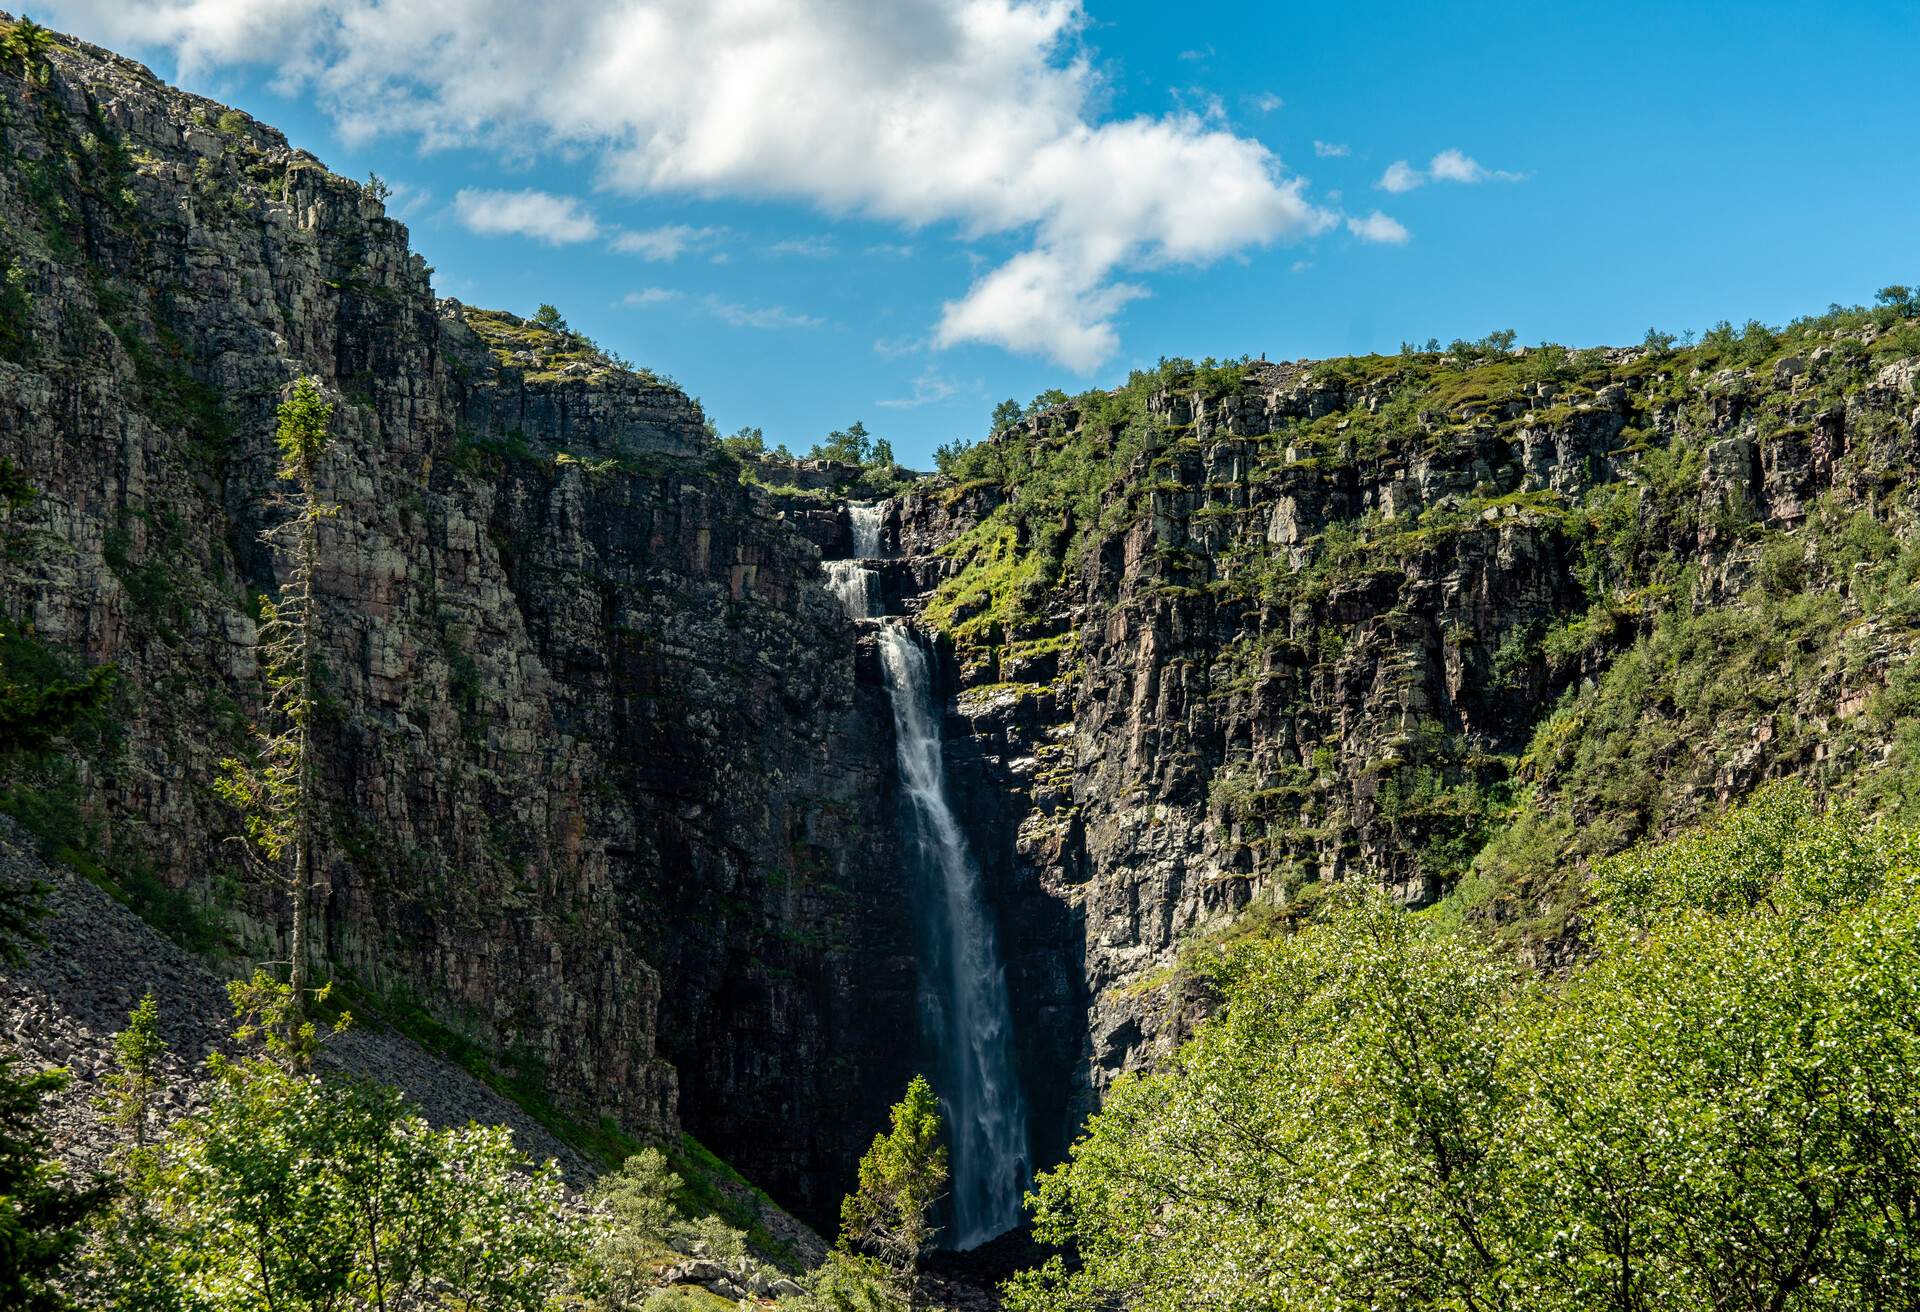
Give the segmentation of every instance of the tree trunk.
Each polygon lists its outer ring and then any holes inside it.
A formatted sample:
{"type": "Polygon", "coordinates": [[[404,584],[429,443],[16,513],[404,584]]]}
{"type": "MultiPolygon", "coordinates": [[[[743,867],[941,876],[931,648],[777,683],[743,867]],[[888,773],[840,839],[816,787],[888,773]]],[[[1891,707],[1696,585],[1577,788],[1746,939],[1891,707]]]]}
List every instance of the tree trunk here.
{"type": "Polygon", "coordinates": [[[318,549],[314,470],[309,459],[302,468],[302,516],[298,586],[300,656],[298,682],[295,694],[297,755],[292,876],[292,920],[290,982],[296,1019],[304,1015],[310,935],[308,921],[314,873],[314,843],[312,817],[316,791],[313,752],[314,681],[317,661],[318,618],[314,587],[318,549]]]}

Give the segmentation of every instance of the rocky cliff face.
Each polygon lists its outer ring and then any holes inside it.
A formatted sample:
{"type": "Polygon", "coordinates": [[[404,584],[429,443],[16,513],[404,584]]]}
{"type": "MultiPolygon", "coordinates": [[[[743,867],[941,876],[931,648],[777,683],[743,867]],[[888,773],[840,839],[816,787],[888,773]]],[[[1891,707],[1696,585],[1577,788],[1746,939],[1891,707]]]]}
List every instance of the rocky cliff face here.
{"type": "Polygon", "coordinates": [[[1783,772],[1853,789],[1911,767],[1909,675],[1920,635],[1904,616],[1915,549],[1916,328],[1844,314],[1776,337],[1751,333],[1688,351],[1536,352],[1171,370],[1036,416],[970,454],[956,476],[894,502],[886,531],[908,557],[890,568],[954,649],[956,771],[993,864],[1031,1077],[1069,1110],[1089,1105],[1112,1076],[1162,1053],[1204,1006],[1178,968],[1183,952],[1301,914],[1336,879],[1378,881],[1415,906],[1443,897],[1506,926],[1544,963],[1576,947],[1584,859],[1675,827],[1783,772]]]}
{"type": "Polygon", "coordinates": [[[817,584],[817,555],[715,449],[697,407],[670,384],[617,367],[577,336],[433,298],[427,270],[378,199],[244,115],[178,92],[112,53],[62,42],[41,62],[0,67],[0,265],[11,297],[0,369],[0,451],[32,494],[8,510],[0,596],[13,635],[56,660],[117,666],[122,684],[112,733],[83,759],[20,786],[47,845],[82,851],[125,886],[162,884],[220,909],[241,956],[275,956],[281,911],[270,891],[242,886],[220,840],[235,823],[210,790],[219,757],[239,750],[260,694],[250,597],[274,585],[274,562],[256,540],[271,515],[273,410],[294,376],[316,373],[336,408],[322,494],[341,508],[323,529],[328,853],[321,920],[327,957],[364,998],[418,1004],[581,1112],[654,1132],[687,1126],[783,1197],[822,1216],[904,1072],[890,1036],[912,1025],[912,965],[892,870],[891,746],[875,690],[856,680],[852,628],[817,584]]]}

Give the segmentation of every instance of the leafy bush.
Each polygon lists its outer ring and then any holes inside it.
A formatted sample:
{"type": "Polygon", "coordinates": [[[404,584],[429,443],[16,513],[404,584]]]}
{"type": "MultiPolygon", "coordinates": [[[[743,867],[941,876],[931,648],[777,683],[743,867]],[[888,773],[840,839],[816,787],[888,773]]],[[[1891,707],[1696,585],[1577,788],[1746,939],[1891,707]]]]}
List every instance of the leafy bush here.
{"type": "Polygon", "coordinates": [[[1561,985],[1523,971],[1474,928],[1443,916],[1407,914],[1378,897],[1345,895],[1325,921],[1289,938],[1243,942],[1215,968],[1227,1004],[1158,1074],[1120,1080],[1065,1165],[1041,1178],[1036,1199],[1039,1236],[1075,1248],[1078,1266],[1058,1259],[1012,1282],[1014,1309],[1459,1309],[1860,1309],[1915,1305],[1916,1135],[1920,1135],[1920,836],[1843,811],[1821,815],[1803,790],[1779,786],[1704,830],[1604,866],[1594,958],[1561,985]]]}
{"type": "Polygon", "coordinates": [[[81,1288],[86,1305],[102,1308],[224,1310],[400,1307],[453,1300],[463,1307],[539,1311],[562,1285],[582,1249],[581,1227],[564,1206],[563,1186],[553,1162],[536,1168],[515,1150],[505,1126],[432,1129],[394,1088],[310,1070],[318,1039],[311,1024],[298,1021],[290,989],[260,975],[232,986],[243,1056],[212,1055],[206,1109],[177,1121],[153,1150],[128,1157],[124,1191],[90,1243],[81,1288]]]}

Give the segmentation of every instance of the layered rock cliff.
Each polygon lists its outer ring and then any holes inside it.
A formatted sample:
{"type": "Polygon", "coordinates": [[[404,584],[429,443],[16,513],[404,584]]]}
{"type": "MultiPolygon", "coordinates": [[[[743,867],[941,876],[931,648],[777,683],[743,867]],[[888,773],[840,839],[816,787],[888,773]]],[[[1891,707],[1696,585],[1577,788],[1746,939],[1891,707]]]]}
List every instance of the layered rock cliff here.
{"type": "Polygon", "coordinates": [[[325,606],[323,789],[329,801],[319,924],[329,964],[371,1011],[419,1009],[494,1053],[503,1070],[590,1120],[606,1114],[633,1131],[694,1130],[784,1198],[825,1216],[906,1066],[892,1036],[912,1027],[912,959],[892,871],[891,742],[873,690],[856,681],[851,626],[817,584],[817,554],[716,449],[697,406],[668,382],[618,366],[570,332],[434,299],[427,269],[370,189],[337,176],[248,116],[170,89],[130,60],[64,40],[39,59],[0,67],[0,258],[10,299],[0,378],[0,452],[21,492],[7,513],[0,597],[14,639],[55,664],[115,666],[119,696],[99,743],[12,786],[43,840],[153,903],[207,911],[237,958],[284,957],[277,895],[243,883],[223,841],[236,821],[210,789],[220,757],[239,751],[261,695],[251,598],[274,587],[276,563],[257,538],[274,513],[273,411],[295,376],[317,375],[334,408],[318,590],[325,606]]]}
{"type": "Polygon", "coordinates": [[[1183,953],[1301,916],[1332,881],[1358,878],[1501,923],[1544,966],[1578,950],[1584,862],[1682,824],[1782,773],[1902,804],[1914,766],[1912,568],[1920,559],[1915,487],[1920,324],[1882,312],[1839,312],[1778,332],[1717,330],[1697,347],[1581,352],[1484,346],[1357,360],[1196,368],[1182,361],[1030,416],[889,508],[893,583],[952,644],[957,767],[1002,905],[1029,1071],[1056,1108],[1084,1109],[1116,1073],[1152,1060],[1205,1008],[1179,968],[1183,953]]]}

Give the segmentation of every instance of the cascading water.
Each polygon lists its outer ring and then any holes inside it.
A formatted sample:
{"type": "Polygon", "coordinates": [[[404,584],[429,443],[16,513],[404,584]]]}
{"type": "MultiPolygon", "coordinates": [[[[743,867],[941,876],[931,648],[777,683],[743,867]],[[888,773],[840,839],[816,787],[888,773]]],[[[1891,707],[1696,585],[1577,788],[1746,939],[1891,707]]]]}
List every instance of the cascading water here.
{"type": "Polygon", "coordinates": [[[879,610],[878,572],[855,560],[823,561],[828,588],[840,602],[847,614],[856,619],[873,617],[879,610]]]}
{"type": "MultiPolygon", "coordinates": [[[[987,912],[980,871],[948,802],[939,714],[928,651],[919,631],[898,618],[882,621],[876,637],[894,722],[907,844],[917,863],[916,907],[923,954],[922,991],[923,1027],[936,1057],[935,1083],[943,1101],[950,1143],[950,1246],[971,1248],[1017,1225],[1021,1198],[1030,1176],[1026,1115],[1012,1059],[1010,1002],[993,923],[987,912]]],[[[864,562],[881,557],[883,504],[850,506],[855,560],[825,562],[829,587],[854,618],[874,618],[882,611],[878,572],[864,562]]]]}
{"type": "Polygon", "coordinates": [[[885,502],[848,505],[852,533],[853,557],[860,560],[877,559],[883,555],[881,535],[885,514],[885,502]]]}
{"type": "Polygon", "coordinates": [[[911,814],[911,839],[929,883],[918,906],[927,966],[923,994],[924,1020],[938,1056],[936,1083],[946,1104],[951,1148],[951,1245],[969,1249],[1016,1226],[1029,1169],[1025,1112],[1012,1061],[1010,1003],[993,924],[987,913],[979,869],[948,803],[939,724],[927,652],[913,627],[897,619],[881,626],[879,648],[895,726],[899,774],[911,814]]]}
{"type": "Polygon", "coordinates": [[[881,529],[885,513],[885,502],[866,504],[850,504],[848,508],[852,532],[853,555],[851,559],[823,562],[829,588],[850,616],[857,619],[869,618],[879,615],[882,609],[878,572],[865,563],[882,555],[881,529]]]}

